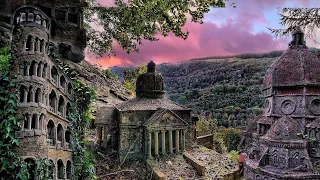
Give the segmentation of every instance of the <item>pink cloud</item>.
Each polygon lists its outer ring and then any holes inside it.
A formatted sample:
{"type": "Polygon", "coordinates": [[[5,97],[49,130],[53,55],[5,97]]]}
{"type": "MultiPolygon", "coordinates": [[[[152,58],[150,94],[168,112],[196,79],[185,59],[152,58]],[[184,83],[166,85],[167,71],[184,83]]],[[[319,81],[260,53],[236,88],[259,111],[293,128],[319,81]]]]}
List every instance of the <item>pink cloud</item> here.
{"type": "Polygon", "coordinates": [[[134,53],[128,54],[122,50],[119,46],[114,46],[117,56],[109,59],[107,56],[96,59],[91,59],[90,62],[95,63],[99,63],[104,69],[113,65],[122,66],[145,64],[152,59],[157,63],[169,62],[174,63],[193,58],[210,56],[225,55],[231,55],[250,52],[257,53],[286,49],[291,38],[281,38],[275,39],[270,33],[261,31],[257,33],[253,33],[253,28],[256,23],[262,24],[266,27],[269,23],[264,14],[265,9],[271,10],[284,5],[289,0],[245,0],[233,0],[236,4],[237,8],[214,9],[206,16],[213,19],[222,20],[222,23],[206,22],[203,24],[199,24],[188,22],[183,29],[190,31],[189,38],[185,40],[175,37],[171,34],[167,37],[161,37],[159,41],[154,42],[144,41],[144,45],[140,47],[140,53],[134,53]]]}

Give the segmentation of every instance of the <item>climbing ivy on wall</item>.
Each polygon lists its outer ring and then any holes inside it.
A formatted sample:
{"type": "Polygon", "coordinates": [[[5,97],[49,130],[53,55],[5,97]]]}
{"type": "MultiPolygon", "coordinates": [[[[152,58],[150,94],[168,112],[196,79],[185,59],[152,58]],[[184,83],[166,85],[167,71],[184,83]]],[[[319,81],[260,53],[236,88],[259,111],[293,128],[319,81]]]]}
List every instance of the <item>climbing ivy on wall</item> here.
{"type": "Polygon", "coordinates": [[[17,89],[16,85],[13,81],[13,77],[11,73],[13,68],[11,65],[10,46],[7,46],[0,49],[0,113],[0,135],[1,139],[0,144],[0,169],[1,179],[12,179],[27,180],[31,178],[31,174],[29,173],[34,173],[34,175],[42,180],[48,180],[49,174],[49,169],[50,163],[48,159],[38,159],[36,163],[36,169],[29,169],[32,165],[27,163],[19,156],[15,154],[14,149],[19,147],[19,141],[14,136],[14,131],[19,129],[20,124],[19,120],[23,117],[19,117],[17,113],[18,108],[17,105],[18,100],[17,93],[17,89]]]}
{"type": "Polygon", "coordinates": [[[19,128],[20,124],[19,121],[19,117],[17,117],[17,99],[16,92],[17,94],[17,89],[11,78],[9,73],[12,68],[10,65],[10,48],[7,47],[0,49],[0,105],[0,139],[1,137],[0,146],[0,155],[1,153],[0,162],[0,169],[1,179],[28,179],[29,175],[27,169],[27,164],[23,161],[21,157],[17,156],[13,151],[14,147],[18,146],[18,140],[14,136],[14,131],[19,128]]]}
{"type": "Polygon", "coordinates": [[[58,62],[60,66],[69,77],[73,80],[74,90],[74,103],[73,103],[68,117],[71,121],[71,128],[72,144],[73,158],[74,178],[78,180],[91,179],[97,179],[96,175],[95,166],[94,156],[92,151],[90,151],[88,143],[85,139],[87,134],[86,133],[90,126],[93,117],[92,112],[92,106],[96,99],[96,95],[94,91],[89,87],[77,80],[77,72],[64,63],[58,62]]]}

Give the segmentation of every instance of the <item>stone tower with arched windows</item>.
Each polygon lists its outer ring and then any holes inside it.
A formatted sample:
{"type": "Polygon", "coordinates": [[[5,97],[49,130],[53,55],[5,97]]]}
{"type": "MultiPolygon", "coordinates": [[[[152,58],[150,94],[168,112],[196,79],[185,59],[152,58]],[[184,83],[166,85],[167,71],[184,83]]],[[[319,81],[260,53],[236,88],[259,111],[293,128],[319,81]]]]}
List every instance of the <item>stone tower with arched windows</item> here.
{"type": "Polygon", "coordinates": [[[69,126],[70,122],[68,114],[73,100],[73,85],[71,80],[60,68],[54,58],[60,58],[59,60],[81,61],[84,57],[83,52],[85,45],[85,32],[82,26],[83,7],[84,5],[81,0],[60,1],[50,0],[35,0],[31,1],[19,0],[5,0],[0,9],[1,13],[0,17],[1,21],[0,28],[6,32],[10,32],[14,70],[12,73],[16,77],[14,80],[19,89],[19,95],[18,112],[23,118],[20,129],[15,132],[15,137],[19,139],[19,147],[15,149],[16,153],[21,156],[27,161],[31,161],[35,162],[39,159],[46,158],[50,160],[53,165],[50,175],[52,179],[72,179],[72,153],[70,145],[70,138],[71,134],[69,126]]]}
{"type": "Polygon", "coordinates": [[[265,98],[264,116],[255,122],[256,127],[250,126],[246,141],[249,152],[249,158],[245,161],[244,177],[249,180],[257,180],[261,179],[272,180],[284,180],[301,179],[316,180],[320,179],[320,94],[320,76],[319,72],[320,64],[320,60],[316,55],[309,51],[305,43],[304,34],[299,27],[293,33],[293,40],[289,45],[289,49],[283,53],[281,57],[273,63],[266,73],[263,90],[263,94],[265,98]]]}

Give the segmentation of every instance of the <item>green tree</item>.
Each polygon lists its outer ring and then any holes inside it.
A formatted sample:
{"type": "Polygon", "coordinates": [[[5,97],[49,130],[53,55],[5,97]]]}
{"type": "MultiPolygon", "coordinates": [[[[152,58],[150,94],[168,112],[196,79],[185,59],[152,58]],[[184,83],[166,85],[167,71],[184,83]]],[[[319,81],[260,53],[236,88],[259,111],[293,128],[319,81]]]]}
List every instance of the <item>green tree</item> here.
{"type": "MultiPolygon", "coordinates": [[[[125,50],[129,53],[133,51],[138,52],[138,45],[141,45],[143,40],[157,41],[159,39],[155,36],[159,34],[166,36],[171,32],[176,36],[185,39],[188,37],[189,31],[183,31],[182,28],[187,22],[187,16],[191,16],[191,22],[201,23],[205,13],[209,11],[211,7],[226,7],[226,0],[185,0],[185,1],[169,0],[114,0],[115,7],[105,7],[97,3],[96,0],[87,0],[88,4],[88,7],[84,13],[87,26],[89,42],[88,42],[90,49],[99,54],[109,53],[114,53],[112,46],[115,41],[125,50]],[[99,30],[95,29],[89,25],[93,23],[101,27],[99,30]]],[[[231,6],[235,7],[233,2],[231,6]]]]}
{"type": "Polygon", "coordinates": [[[109,69],[102,70],[102,73],[106,75],[108,78],[115,79],[117,80],[118,78],[119,77],[110,70],[112,69],[107,68],[109,69]]]}
{"type": "Polygon", "coordinates": [[[141,65],[136,69],[132,70],[128,69],[124,70],[124,78],[123,85],[134,95],[135,95],[136,85],[136,81],[139,76],[140,75],[146,72],[147,72],[147,66],[145,65],[141,65]]]}
{"type": "Polygon", "coordinates": [[[233,150],[237,150],[237,148],[240,142],[241,138],[241,134],[240,130],[239,130],[232,128],[225,128],[227,129],[223,129],[223,131],[219,133],[222,133],[220,134],[223,140],[225,145],[226,145],[228,152],[232,151],[233,150]]]}
{"type": "Polygon", "coordinates": [[[288,27],[283,29],[278,29],[268,28],[269,30],[277,36],[287,36],[291,34],[295,29],[296,27],[300,27],[301,29],[306,31],[307,38],[308,37],[312,39],[316,42],[315,38],[316,34],[317,31],[320,26],[320,20],[319,22],[320,14],[320,8],[281,8],[278,13],[280,16],[280,24],[285,27],[288,27]]]}

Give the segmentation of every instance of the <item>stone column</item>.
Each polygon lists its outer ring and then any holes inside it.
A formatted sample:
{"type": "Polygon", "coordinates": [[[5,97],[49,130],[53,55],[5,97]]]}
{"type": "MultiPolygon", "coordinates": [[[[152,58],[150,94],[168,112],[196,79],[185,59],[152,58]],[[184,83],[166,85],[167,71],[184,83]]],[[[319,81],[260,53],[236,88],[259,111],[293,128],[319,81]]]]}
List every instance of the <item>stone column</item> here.
{"type": "Polygon", "coordinates": [[[29,76],[30,66],[30,62],[27,62],[26,72],[26,76],[29,76]]]}
{"type": "Polygon", "coordinates": [[[39,38],[36,42],[37,47],[36,45],[37,48],[37,51],[40,52],[40,44],[41,42],[39,38]]]}
{"type": "Polygon", "coordinates": [[[27,45],[27,40],[26,38],[23,42],[23,51],[26,51],[27,45]]]}
{"type": "Polygon", "coordinates": [[[24,99],[23,102],[26,103],[27,103],[27,100],[28,92],[26,88],[24,88],[24,93],[23,91],[24,95],[24,99]]]}
{"type": "Polygon", "coordinates": [[[179,147],[179,130],[175,130],[175,135],[176,145],[175,149],[176,147],[176,153],[178,153],[180,148],[179,147]]]}
{"type": "Polygon", "coordinates": [[[165,146],[165,130],[161,130],[162,144],[162,155],[165,155],[165,149],[166,151],[165,146]]]}
{"type": "Polygon", "coordinates": [[[155,140],[155,156],[158,156],[158,148],[159,150],[158,143],[158,131],[156,131],[154,132],[155,140]]]}
{"type": "Polygon", "coordinates": [[[37,76],[37,72],[38,64],[36,62],[33,69],[33,75],[36,76],[37,76]]]}
{"type": "Polygon", "coordinates": [[[169,130],[169,152],[172,153],[173,153],[173,143],[172,134],[172,130],[169,130]]]}
{"type": "Polygon", "coordinates": [[[34,52],[35,46],[35,39],[32,35],[31,40],[30,44],[31,42],[30,47],[30,51],[33,52],[34,52]]]}
{"type": "Polygon", "coordinates": [[[34,86],[31,90],[31,91],[30,95],[31,93],[30,102],[35,102],[35,93],[34,86]]]}
{"type": "Polygon", "coordinates": [[[183,152],[185,149],[185,131],[187,130],[181,130],[181,137],[182,135],[181,139],[181,143],[182,147],[181,146],[183,152]]]}
{"type": "Polygon", "coordinates": [[[39,73],[41,73],[37,75],[40,77],[42,77],[43,72],[43,68],[44,66],[42,62],[40,65],[40,69],[39,73]]]}
{"type": "MultiPolygon", "coordinates": [[[[23,119],[21,123],[20,131],[23,131],[24,129],[24,124],[25,120],[23,119]]],[[[27,118],[26,116],[25,118],[27,118]]]]}
{"type": "Polygon", "coordinates": [[[40,117],[37,113],[35,116],[36,121],[35,119],[35,129],[39,129],[39,125],[40,117]]]}
{"type": "Polygon", "coordinates": [[[31,130],[31,125],[32,121],[31,117],[32,119],[32,115],[28,115],[27,117],[28,121],[28,130],[31,130]]]}
{"type": "Polygon", "coordinates": [[[150,130],[148,133],[148,158],[151,159],[152,157],[152,152],[151,154],[152,146],[152,136],[150,130]]]}

